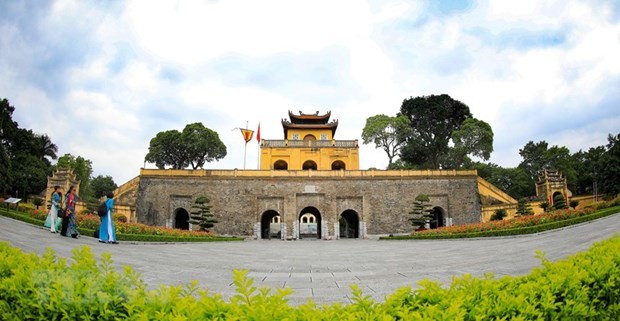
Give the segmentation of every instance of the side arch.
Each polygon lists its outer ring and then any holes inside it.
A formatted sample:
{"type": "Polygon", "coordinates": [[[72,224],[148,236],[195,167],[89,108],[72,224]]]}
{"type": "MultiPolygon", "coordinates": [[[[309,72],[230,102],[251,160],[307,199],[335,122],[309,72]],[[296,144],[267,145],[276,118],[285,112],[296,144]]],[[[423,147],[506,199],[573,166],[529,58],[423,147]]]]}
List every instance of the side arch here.
{"type": "Polygon", "coordinates": [[[281,216],[277,211],[273,210],[266,210],[261,216],[261,239],[280,238],[280,232],[281,234],[280,225],[280,220],[281,216]]]}
{"type": "Polygon", "coordinates": [[[359,238],[359,216],[357,212],[353,210],[349,209],[341,213],[339,220],[339,233],[340,238],[359,238]]]}
{"type": "Polygon", "coordinates": [[[334,170],[346,170],[346,165],[343,161],[339,160],[335,160],[331,165],[331,169],[334,170]]]}
{"type": "Polygon", "coordinates": [[[177,208],[174,212],[174,228],[177,229],[185,230],[189,230],[190,225],[189,224],[189,212],[183,208],[177,208]]]}
{"type": "Polygon", "coordinates": [[[431,213],[433,216],[433,222],[430,223],[430,228],[433,229],[440,227],[445,226],[445,223],[446,213],[444,209],[438,206],[432,208],[431,213]]]}

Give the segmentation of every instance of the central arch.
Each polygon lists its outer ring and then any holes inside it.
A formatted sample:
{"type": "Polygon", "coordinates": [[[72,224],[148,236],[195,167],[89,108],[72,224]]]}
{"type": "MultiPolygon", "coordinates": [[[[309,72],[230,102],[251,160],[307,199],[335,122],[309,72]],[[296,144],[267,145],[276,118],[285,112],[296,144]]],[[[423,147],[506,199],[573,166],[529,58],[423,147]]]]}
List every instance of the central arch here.
{"type": "Polygon", "coordinates": [[[339,224],[339,230],[340,238],[359,238],[359,217],[357,212],[353,210],[346,210],[340,215],[339,224]]]}
{"type": "Polygon", "coordinates": [[[317,163],[312,160],[308,160],[303,163],[302,168],[304,170],[308,170],[312,169],[313,170],[317,170],[317,163]]]}
{"type": "Polygon", "coordinates": [[[182,208],[179,208],[174,211],[174,228],[177,229],[185,230],[189,230],[189,215],[188,211],[182,208]]]}
{"type": "Polygon", "coordinates": [[[274,163],[273,168],[274,166],[274,170],[287,170],[288,168],[288,164],[286,161],[282,160],[278,160],[274,163]]]}
{"type": "Polygon", "coordinates": [[[280,225],[280,215],[277,211],[273,210],[267,210],[262,214],[261,219],[261,239],[280,238],[280,232],[281,234],[280,225]]]}
{"type": "Polygon", "coordinates": [[[303,208],[299,215],[299,238],[316,238],[321,239],[321,215],[318,209],[314,207],[311,206],[303,208]]]}

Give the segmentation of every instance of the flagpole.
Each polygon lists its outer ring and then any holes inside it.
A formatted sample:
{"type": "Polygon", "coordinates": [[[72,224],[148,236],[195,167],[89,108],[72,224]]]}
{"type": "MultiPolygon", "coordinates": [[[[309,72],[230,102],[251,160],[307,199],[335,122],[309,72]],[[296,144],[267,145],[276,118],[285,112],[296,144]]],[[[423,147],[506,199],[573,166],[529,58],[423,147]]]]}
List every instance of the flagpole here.
{"type": "Polygon", "coordinates": [[[260,170],[260,154],[261,150],[260,131],[260,121],[259,123],[257,133],[257,139],[258,143],[257,152],[257,169],[260,170]]]}
{"type": "MultiPolygon", "coordinates": [[[[246,168],[246,160],[247,144],[247,140],[245,141],[244,154],[244,171],[246,168]]],[[[246,130],[248,127],[249,123],[250,122],[246,121],[246,130]]]]}

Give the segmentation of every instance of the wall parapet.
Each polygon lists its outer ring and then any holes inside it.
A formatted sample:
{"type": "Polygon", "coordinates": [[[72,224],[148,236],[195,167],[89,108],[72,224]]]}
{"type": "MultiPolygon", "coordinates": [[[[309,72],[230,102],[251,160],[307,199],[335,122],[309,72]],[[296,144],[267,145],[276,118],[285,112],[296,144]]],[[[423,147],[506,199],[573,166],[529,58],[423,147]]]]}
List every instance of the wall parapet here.
{"type": "Polygon", "coordinates": [[[291,140],[267,140],[263,139],[260,147],[267,148],[301,148],[305,147],[310,148],[320,147],[322,148],[326,147],[347,148],[358,148],[359,146],[357,140],[291,140]]]}
{"type": "Polygon", "coordinates": [[[171,177],[175,176],[184,177],[225,177],[238,178],[267,177],[279,177],[283,178],[292,177],[353,177],[370,178],[374,177],[378,178],[415,177],[466,177],[477,176],[477,170],[240,170],[236,169],[230,170],[197,170],[185,169],[181,170],[175,169],[141,169],[140,176],[158,176],[171,177]]]}

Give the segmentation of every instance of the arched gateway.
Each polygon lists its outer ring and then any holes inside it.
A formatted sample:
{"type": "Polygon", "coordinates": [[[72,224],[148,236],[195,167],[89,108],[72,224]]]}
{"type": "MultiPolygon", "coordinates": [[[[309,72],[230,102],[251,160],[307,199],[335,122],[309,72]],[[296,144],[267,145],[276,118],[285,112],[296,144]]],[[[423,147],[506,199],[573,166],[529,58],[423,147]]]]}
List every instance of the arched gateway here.
{"type": "Polygon", "coordinates": [[[274,210],[268,210],[263,213],[261,217],[260,231],[261,235],[261,239],[270,239],[274,238],[278,239],[281,237],[280,232],[281,234],[280,221],[280,216],[278,212],[274,210]]]}
{"type": "Polygon", "coordinates": [[[359,238],[359,217],[357,213],[353,210],[346,210],[340,215],[339,224],[339,238],[359,238]]]}
{"type": "Polygon", "coordinates": [[[299,239],[308,238],[316,238],[321,239],[321,214],[317,208],[310,206],[305,208],[300,212],[299,219],[299,239]]]}
{"type": "Polygon", "coordinates": [[[190,227],[189,222],[189,215],[188,211],[182,208],[179,208],[174,211],[174,228],[184,230],[189,230],[190,227]]]}

